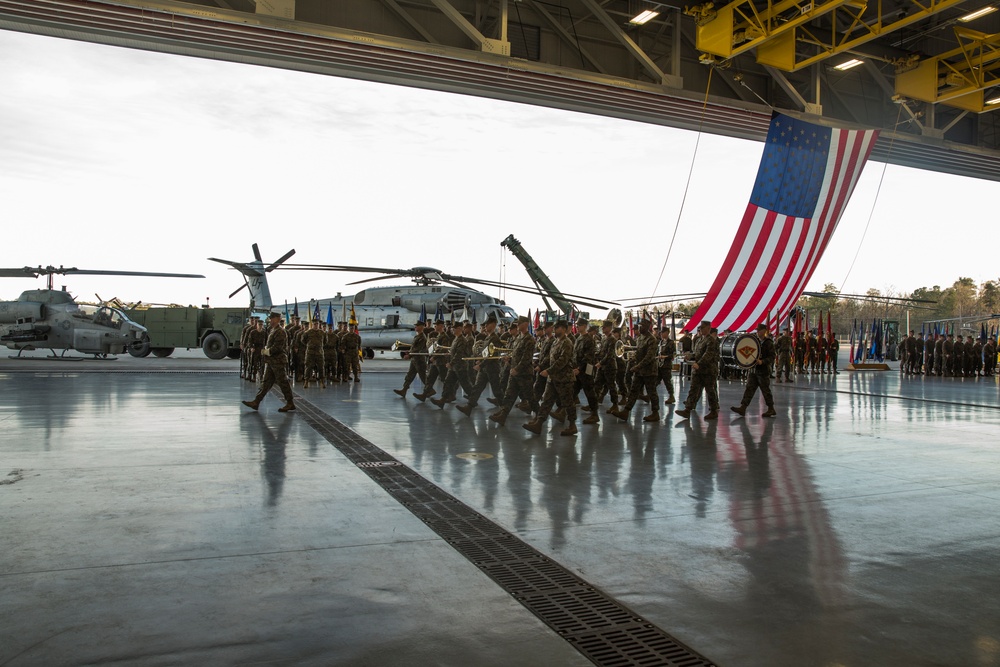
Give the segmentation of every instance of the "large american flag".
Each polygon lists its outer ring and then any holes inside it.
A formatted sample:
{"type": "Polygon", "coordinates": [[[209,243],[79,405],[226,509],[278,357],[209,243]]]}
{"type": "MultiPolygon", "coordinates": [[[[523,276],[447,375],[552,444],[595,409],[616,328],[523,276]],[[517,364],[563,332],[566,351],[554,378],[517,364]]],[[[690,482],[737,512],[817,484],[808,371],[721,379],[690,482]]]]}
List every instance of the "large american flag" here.
{"type": "Polygon", "coordinates": [[[783,321],[810,279],[842,215],[878,135],[878,130],[854,130],[826,127],[793,118],[776,112],[772,119],[754,188],[734,242],[716,279],[703,302],[691,318],[686,328],[691,331],[701,320],[708,320],[720,330],[748,330],[767,320],[783,321]]]}

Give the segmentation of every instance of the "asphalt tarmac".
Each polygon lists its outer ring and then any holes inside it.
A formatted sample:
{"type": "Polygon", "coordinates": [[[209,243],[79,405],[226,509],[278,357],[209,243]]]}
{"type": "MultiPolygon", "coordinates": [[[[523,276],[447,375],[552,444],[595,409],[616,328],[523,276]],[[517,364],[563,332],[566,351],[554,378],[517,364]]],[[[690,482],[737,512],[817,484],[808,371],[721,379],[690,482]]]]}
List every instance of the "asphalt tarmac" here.
{"type": "MultiPolygon", "coordinates": [[[[602,423],[568,439],[551,423],[539,437],[522,430],[518,412],[499,428],[481,406],[470,416],[396,396],[406,364],[392,357],[365,363],[361,382],[297,391],[312,415],[327,417],[573,574],[716,664],[737,666],[1000,665],[1000,445],[1000,387],[995,379],[902,378],[895,372],[810,376],[774,388],[779,417],[765,421],[756,398],[746,418],[679,420],[666,408],[658,425],[641,422],[649,407],[640,402],[627,424],[601,412],[602,423]]],[[[237,361],[211,361],[195,350],[167,358],[67,361],[0,359],[0,536],[0,665],[126,664],[411,665],[590,665],[569,636],[543,622],[439,534],[336,447],[307,414],[279,414],[280,398],[268,396],[258,413],[240,405],[255,389],[237,377],[237,361]]],[[[742,385],[724,380],[719,386],[724,409],[740,400],[742,385]]]]}

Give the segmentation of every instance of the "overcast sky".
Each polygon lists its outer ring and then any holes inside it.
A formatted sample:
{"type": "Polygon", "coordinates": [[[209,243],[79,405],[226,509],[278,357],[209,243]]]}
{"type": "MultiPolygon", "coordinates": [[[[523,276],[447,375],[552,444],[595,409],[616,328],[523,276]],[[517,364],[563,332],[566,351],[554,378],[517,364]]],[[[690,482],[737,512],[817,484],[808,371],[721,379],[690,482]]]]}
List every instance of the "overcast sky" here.
{"type": "MultiPolygon", "coordinates": [[[[239,274],[206,260],[210,256],[248,261],[255,241],[268,261],[295,247],[297,262],[393,267],[432,266],[454,274],[528,283],[523,267],[498,244],[512,232],[562,290],[615,300],[652,294],[678,217],[693,156],[693,175],[672,254],[657,293],[706,292],[717,274],[747,205],[763,144],[703,134],[695,157],[696,133],[544,108],[296,72],[190,58],[0,31],[0,198],[4,231],[0,267],[55,264],[82,268],[202,273],[207,280],[71,277],[56,280],[82,299],[116,296],[128,301],[245,305],[245,291],[231,302],[226,296],[243,282],[239,274]]],[[[869,289],[907,291],[969,276],[978,282],[999,277],[991,251],[993,219],[988,207],[1000,197],[1000,184],[890,166],[876,200],[883,164],[870,162],[808,290],[832,283],[851,293],[869,289]],[[863,245],[859,241],[874,205],[874,215],[863,245]],[[859,246],[857,265],[843,283],[859,246]]],[[[345,283],[370,275],[274,272],[270,283],[275,300],[319,298],[357,291],[345,283]]],[[[16,298],[21,290],[45,284],[41,279],[0,281],[0,298],[16,298]]],[[[535,297],[509,292],[504,296],[520,312],[542,305],[535,297]]]]}

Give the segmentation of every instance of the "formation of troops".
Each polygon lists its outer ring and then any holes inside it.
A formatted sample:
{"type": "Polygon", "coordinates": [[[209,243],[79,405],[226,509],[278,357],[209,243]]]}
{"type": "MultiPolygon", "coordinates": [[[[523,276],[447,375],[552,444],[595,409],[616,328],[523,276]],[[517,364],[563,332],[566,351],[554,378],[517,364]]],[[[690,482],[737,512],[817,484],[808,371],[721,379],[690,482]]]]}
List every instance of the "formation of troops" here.
{"type": "Polygon", "coordinates": [[[989,338],[981,339],[960,335],[936,333],[925,337],[923,333],[916,334],[911,330],[908,336],[899,344],[900,360],[900,372],[906,376],[919,375],[945,377],[981,377],[995,375],[997,366],[997,350],[995,341],[989,338]]]}
{"type": "MultiPolygon", "coordinates": [[[[649,407],[641,422],[660,422],[660,386],[666,390],[665,407],[676,403],[672,371],[679,351],[690,366],[691,385],[683,407],[674,414],[688,419],[704,392],[709,407],[705,419],[718,419],[719,404],[717,385],[720,368],[719,335],[706,321],[693,337],[686,334],[677,342],[668,327],[658,331],[651,320],[640,320],[636,337],[629,337],[628,329],[605,322],[602,327],[582,319],[575,321],[574,334],[567,320],[547,323],[532,335],[528,318],[522,316],[504,330],[496,320],[488,320],[477,333],[473,323],[465,321],[448,328],[443,320],[436,320],[429,332],[422,321],[416,324],[416,335],[407,355],[410,364],[401,388],[393,391],[404,399],[418,377],[424,389],[412,396],[422,402],[429,400],[442,409],[458,400],[459,387],[465,400],[455,408],[471,416],[488,386],[492,395],[484,399],[495,407],[488,418],[503,426],[515,409],[530,416],[522,428],[539,435],[549,418],[564,424],[560,435],[577,435],[577,407],[586,414],[581,424],[597,426],[601,421],[601,406],[609,396],[611,405],[604,413],[625,422],[640,401],[649,407]]],[[[763,347],[770,352],[752,373],[760,376],[745,399],[747,405],[759,386],[769,410],[763,416],[775,417],[769,382],[775,359],[774,343],[768,338],[763,347]]]]}
{"type": "MultiPolygon", "coordinates": [[[[393,391],[404,399],[418,378],[423,389],[412,396],[422,402],[429,400],[442,409],[458,400],[460,388],[464,400],[455,408],[470,417],[489,388],[485,401],[495,406],[489,418],[502,426],[516,409],[531,417],[522,428],[539,435],[549,418],[564,424],[561,435],[577,435],[577,409],[586,414],[581,424],[595,426],[601,423],[601,407],[607,397],[611,406],[603,413],[626,422],[638,403],[649,404],[641,422],[660,422],[659,387],[665,387],[665,407],[676,403],[672,372],[677,361],[690,379],[689,391],[676,416],[686,419],[694,412],[704,393],[707,405],[706,420],[719,418],[718,378],[738,375],[747,382],[740,405],[730,409],[743,417],[758,390],[766,407],[762,417],[776,417],[770,382],[793,382],[796,375],[837,375],[840,344],[834,333],[784,331],[775,340],[763,323],[755,332],[760,351],[754,364],[745,368],[720,351],[720,344],[731,332],[721,334],[706,321],[700,324],[694,336],[686,332],[675,342],[670,328],[657,329],[651,320],[641,319],[634,339],[626,326],[617,327],[607,320],[601,327],[586,320],[548,322],[533,334],[528,318],[522,316],[508,326],[489,318],[477,332],[475,323],[417,322],[413,341],[405,355],[410,363],[401,388],[393,391]]],[[[260,385],[255,399],[243,403],[256,410],[273,385],[277,385],[286,399],[281,412],[295,410],[291,385],[326,387],[328,383],[360,381],[361,339],[356,325],[329,325],[316,320],[304,325],[296,315],[286,326],[280,313],[271,313],[266,323],[254,317],[243,330],[240,377],[260,385]]],[[[900,345],[903,357],[900,369],[905,374],[972,377],[996,373],[996,343],[946,335],[922,336],[911,333],[900,345]]]]}
{"type": "Polygon", "coordinates": [[[293,382],[307,388],[312,384],[325,388],[328,383],[351,382],[360,382],[361,339],[356,326],[345,323],[335,326],[315,320],[304,325],[298,316],[290,317],[291,321],[285,326],[281,313],[269,314],[266,325],[259,317],[253,317],[244,328],[241,337],[240,377],[249,382],[259,383],[258,393],[252,401],[242,401],[246,406],[256,409],[275,383],[284,394],[285,404],[279,411],[284,412],[295,410],[291,386],[293,382]]]}

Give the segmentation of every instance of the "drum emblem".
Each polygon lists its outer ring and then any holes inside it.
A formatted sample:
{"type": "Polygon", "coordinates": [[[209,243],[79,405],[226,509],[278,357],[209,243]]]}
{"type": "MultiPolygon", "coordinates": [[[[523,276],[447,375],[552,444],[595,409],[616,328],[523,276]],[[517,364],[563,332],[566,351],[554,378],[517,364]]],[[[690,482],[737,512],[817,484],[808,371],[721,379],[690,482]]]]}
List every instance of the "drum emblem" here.
{"type": "Polygon", "coordinates": [[[755,356],[757,352],[757,347],[750,345],[746,345],[739,348],[738,347],[738,351],[744,359],[750,359],[755,356]]]}

